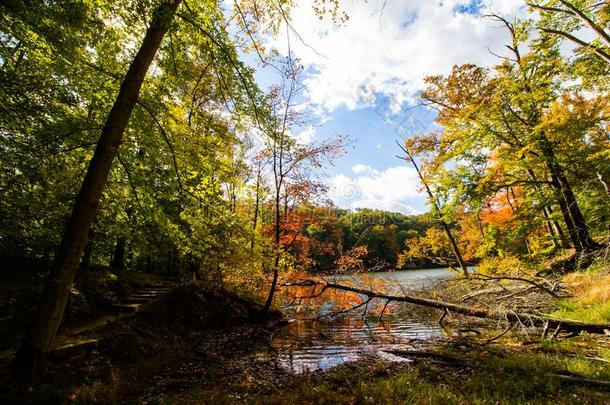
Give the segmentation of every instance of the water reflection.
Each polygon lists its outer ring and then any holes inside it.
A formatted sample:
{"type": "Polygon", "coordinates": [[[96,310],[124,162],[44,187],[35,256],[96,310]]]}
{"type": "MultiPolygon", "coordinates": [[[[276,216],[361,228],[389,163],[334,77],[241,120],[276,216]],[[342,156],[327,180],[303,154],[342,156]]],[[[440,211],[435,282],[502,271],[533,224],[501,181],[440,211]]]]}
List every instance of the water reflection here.
{"type": "MultiPolygon", "coordinates": [[[[369,315],[364,317],[361,311],[350,312],[338,318],[321,321],[296,321],[279,332],[272,341],[272,346],[277,353],[277,357],[282,367],[296,373],[321,369],[325,370],[346,362],[353,361],[366,354],[376,354],[391,360],[404,361],[404,359],[388,354],[384,350],[409,349],[425,341],[443,336],[443,331],[434,317],[430,317],[428,312],[408,304],[397,304],[398,309],[390,318],[386,317],[382,320],[377,316],[369,315]]],[[[389,291],[404,289],[424,290],[441,280],[451,277],[454,273],[446,269],[433,269],[431,270],[415,270],[368,274],[364,277],[354,275],[333,277],[334,282],[348,282],[354,286],[369,281],[385,280],[389,291]]],[[[322,312],[328,311],[329,307],[323,307],[322,312]]]]}
{"type": "Polygon", "coordinates": [[[301,321],[295,322],[283,330],[272,342],[273,348],[277,350],[280,365],[289,370],[298,373],[320,369],[325,370],[343,363],[356,360],[364,354],[376,354],[396,360],[400,360],[382,351],[385,350],[410,348],[424,340],[442,336],[442,330],[437,324],[410,319],[394,319],[390,322],[381,323],[378,318],[371,318],[364,320],[346,316],[328,322],[313,322],[301,321]]]}

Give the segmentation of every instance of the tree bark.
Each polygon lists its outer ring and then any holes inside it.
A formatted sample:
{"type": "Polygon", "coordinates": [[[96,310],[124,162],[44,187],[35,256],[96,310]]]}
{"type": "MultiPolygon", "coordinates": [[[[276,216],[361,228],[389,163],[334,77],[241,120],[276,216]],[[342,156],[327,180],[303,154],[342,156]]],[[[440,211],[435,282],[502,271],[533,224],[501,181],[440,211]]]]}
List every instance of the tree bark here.
{"type": "Polygon", "coordinates": [[[551,174],[551,181],[554,191],[555,196],[567,228],[569,237],[574,247],[576,252],[581,252],[585,249],[581,242],[570,214],[567,203],[564,196],[561,191],[561,186],[555,174],[551,174]]]}
{"type": "Polygon", "coordinates": [[[561,245],[558,240],[555,233],[554,229],[551,223],[550,222],[550,218],[546,207],[542,208],[542,213],[545,219],[545,225],[549,234],[554,245],[555,249],[560,249],[561,245]]]}
{"type": "Polygon", "coordinates": [[[565,197],[568,204],[568,208],[572,217],[580,240],[585,250],[588,251],[592,250],[598,247],[598,245],[591,237],[583,215],[580,209],[570,184],[561,170],[559,173],[559,180],[565,197]]]}
{"type": "Polygon", "coordinates": [[[255,242],[255,235],[257,227],[258,221],[260,198],[261,173],[261,166],[259,165],[257,172],[257,176],[255,192],[255,201],[254,214],[252,226],[252,236],[250,244],[250,250],[252,253],[254,248],[255,242]]]}
{"type": "Polygon", "coordinates": [[[553,208],[549,205],[548,207],[547,205],[547,210],[548,214],[551,219],[551,224],[563,248],[569,248],[569,243],[561,226],[557,220],[553,218],[553,208]]]}
{"type": "Polygon", "coordinates": [[[274,240],[276,249],[279,249],[275,256],[274,263],[274,269],[273,278],[270,290],[262,312],[265,314],[269,311],[272,303],[277,284],[279,273],[278,266],[279,268],[280,255],[279,248],[280,250],[281,228],[280,201],[280,188],[276,189],[275,206],[274,240]]]}
{"type": "Polygon", "coordinates": [[[90,228],[87,240],[82,257],[80,264],[80,269],[85,271],[90,267],[94,241],[94,233],[93,228],[90,228]]]}
{"type": "Polygon", "coordinates": [[[448,225],[445,221],[441,219],[440,221],[442,226],[446,233],[451,245],[455,255],[458,263],[465,277],[468,277],[469,275],[466,262],[464,260],[458,245],[448,225]]]}
{"type": "Polygon", "coordinates": [[[124,78],[118,95],[104,125],[93,156],[82,184],[40,300],[38,307],[30,322],[26,337],[15,359],[15,365],[22,376],[33,377],[37,375],[43,359],[49,351],[61,322],[82,251],[113,161],[115,157],[130,117],[140,92],[145,76],[172,21],[181,0],[164,0],[158,5],[141,45],[124,78]]]}
{"type": "MultiPolygon", "coordinates": [[[[568,247],[567,241],[559,225],[556,221],[552,219],[552,215],[553,211],[550,205],[544,205],[542,211],[543,215],[545,218],[545,223],[555,246],[557,249],[568,247]]],[[[538,185],[534,184],[539,180],[534,171],[534,170],[527,166],[526,170],[530,179],[534,182],[533,187],[539,197],[543,203],[545,198],[538,185]]]]}
{"type": "Polygon", "coordinates": [[[604,179],[603,175],[599,172],[597,172],[597,176],[599,180],[602,184],[605,190],[608,197],[610,198],[610,186],[608,182],[604,179]]]}
{"type": "Polygon", "coordinates": [[[588,228],[570,184],[566,177],[563,169],[557,160],[552,146],[550,142],[543,133],[540,138],[540,144],[544,159],[551,176],[551,183],[556,190],[561,209],[565,219],[573,243],[577,251],[589,251],[595,249],[597,245],[588,232],[588,228]],[[570,226],[569,222],[571,222],[572,228],[570,233],[570,226]],[[568,215],[572,221],[566,219],[568,215]]]}

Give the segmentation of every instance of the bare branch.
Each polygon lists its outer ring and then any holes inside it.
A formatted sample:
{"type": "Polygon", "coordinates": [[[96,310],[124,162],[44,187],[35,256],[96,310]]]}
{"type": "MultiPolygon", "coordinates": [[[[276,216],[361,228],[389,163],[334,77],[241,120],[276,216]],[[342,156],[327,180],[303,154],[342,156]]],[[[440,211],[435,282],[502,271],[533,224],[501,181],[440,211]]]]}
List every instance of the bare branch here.
{"type": "Polygon", "coordinates": [[[170,151],[172,158],[174,169],[176,175],[180,190],[184,192],[184,188],[181,179],[179,171],[178,166],[176,155],[172,144],[164,128],[159,121],[150,108],[139,100],[137,100],[137,104],[141,106],[151,117],[159,129],[159,133],[160,132],[170,151]]]}
{"type": "Polygon", "coordinates": [[[510,331],[511,328],[512,330],[513,324],[511,321],[505,329],[499,334],[498,335],[491,338],[490,338],[483,343],[482,346],[484,346],[500,338],[510,331]]]}
{"type": "MultiPolygon", "coordinates": [[[[369,297],[370,299],[377,298],[399,302],[404,302],[448,311],[462,315],[487,319],[492,319],[505,320],[509,322],[517,322],[525,327],[521,319],[527,319],[530,326],[535,327],[543,327],[547,321],[551,327],[555,327],[559,330],[563,330],[575,332],[584,331],[592,333],[598,333],[605,334],[607,330],[610,330],[610,325],[606,324],[587,323],[571,320],[554,318],[536,314],[528,313],[518,313],[511,311],[495,311],[488,309],[477,307],[471,307],[459,304],[445,302],[406,294],[402,296],[391,295],[363,289],[346,285],[327,282],[325,283],[312,280],[304,280],[305,285],[321,284],[325,285],[329,288],[360,294],[369,297]]],[[[360,306],[366,305],[364,301],[360,306]]]]}
{"type": "Polygon", "coordinates": [[[368,298],[359,304],[356,305],[347,309],[327,314],[323,314],[315,318],[314,319],[314,320],[318,320],[324,318],[334,317],[350,312],[359,308],[363,306],[368,306],[368,303],[375,297],[368,297],[368,298]]]}
{"type": "Polygon", "coordinates": [[[538,5],[533,3],[527,2],[526,5],[533,8],[543,11],[554,12],[564,13],[570,15],[576,15],[572,11],[554,7],[538,5]]]}
{"type": "Polygon", "coordinates": [[[585,48],[591,49],[594,52],[601,57],[607,62],[610,63],[610,55],[599,47],[592,44],[584,41],[570,34],[563,31],[551,29],[543,28],[542,31],[548,33],[560,36],[565,38],[585,48]]]}
{"type": "Polygon", "coordinates": [[[580,19],[599,35],[602,40],[610,47],[610,35],[605,32],[603,28],[598,25],[583,12],[571,3],[566,0],[559,0],[563,5],[569,9],[580,19]]]}

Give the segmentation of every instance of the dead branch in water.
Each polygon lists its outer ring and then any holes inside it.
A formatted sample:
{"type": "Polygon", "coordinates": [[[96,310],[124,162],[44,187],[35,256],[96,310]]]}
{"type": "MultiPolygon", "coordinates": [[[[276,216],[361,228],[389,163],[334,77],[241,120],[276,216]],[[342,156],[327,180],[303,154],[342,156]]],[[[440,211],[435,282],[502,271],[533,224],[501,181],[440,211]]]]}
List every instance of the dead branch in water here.
{"type": "Polygon", "coordinates": [[[405,294],[401,296],[390,295],[386,294],[345,285],[328,282],[324,282],[313,280],[300,280],[302,281],[284,284],[286,286],[314,287],[314,292],[316,286],[321,286],[324,291],[330,288],[354,293],[366,296],[370,299],[377,298],[389,301],[404,302],[439,309],[466,316],[488,319],[504,320],[510,323],[517,323],[525,326],[524,319],[530,327],[545,327],[546,324],[557,331],[582,332],[580,331],[599,334],[603,334],[610,329],[610,325],[604,324],[587,323],[565,319],[554,318],[532,313],[524,313],[497,311],[480,307],[473,307],[405,294]]]}
{"type": "Polygon", "coordinates": [[[511,330],[513,326],[513,323],[509,323],[507,327],[499,334],[486,340],[482,345],[484,346],[497,340],[503,336],[511,330]]]}
{"type": "Polygon", "coordinates": [[[493,276],[477,274],[472,278],[475,279],[485,281],[518,281],[526,283],[540,290],[545,292],[554,297],[557,298],[559,297],[556,291],[556,285],[552,284],[543,278],[540,282],[530,279],[521,277],[511,276],[493,276]]]}
{"type": "Polygon", "coordinates": [[[494,276],[482,274],[475,274],[467,279],[463,278],[456,278],[451,281],[460,281],[467,280],[470,282],[474,280],[497,285],[496,287],[479,290],[466,294],[461,298],[464,300],[470,299],[481,295],[505,292],[507,293],[524,288],[517,285],[506,285],[500,283],[503,281],[523,282],[530,285],[530,289],[525,289],[515,294],[515,295],[535,289],[550,295],[555,298],[565,298],[571,296],[568,292],[561,288],[560,284],[553,282],[541,277],[530,278],[515,276],[494,276]]]}

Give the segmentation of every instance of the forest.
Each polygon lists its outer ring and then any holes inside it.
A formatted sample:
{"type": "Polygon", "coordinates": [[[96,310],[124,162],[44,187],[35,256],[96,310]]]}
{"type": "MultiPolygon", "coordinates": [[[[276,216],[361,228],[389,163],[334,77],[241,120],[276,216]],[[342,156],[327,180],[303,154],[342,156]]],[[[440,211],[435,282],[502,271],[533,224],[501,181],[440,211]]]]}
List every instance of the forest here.
{"type": "MultiPolygon", "coordinates": [[[[491,64],[457,58],[446,71],[427,70],[413,96],[404,94],[403,112],[426,111],[433,117],[424,130],[386,121],[394,138],[383,146],[383,164],[408,170],[415,184],[395,178],[389,189],[408,189],[425,208],[405,210],[377,204],[347,205],[332,196],[354,200],[352,183],[337,191],[331,179],[349,165],[366,137],[383,137],[355,127],[304,140],[299,134],[330,121],[313,103],[315,78],[323,64],[311,67],[296,49],[326,60],[298,27],[304,9],[323,37],[340,37],[365,14],[372,33],[397,6],[397,1],[189,0],[4,0],[0,8],[0,401],[15,403],[608,403],[610,380],[610,2],[590,0],[515,0],[515,13],[503,12],[499,1],[422,2],[412,19],[425,18],[427,6],[490,28],[499,42],[478,44],[491,64]]],[[[404,52],[393,42],[382,44],[388,55],[404,52]]]]}

